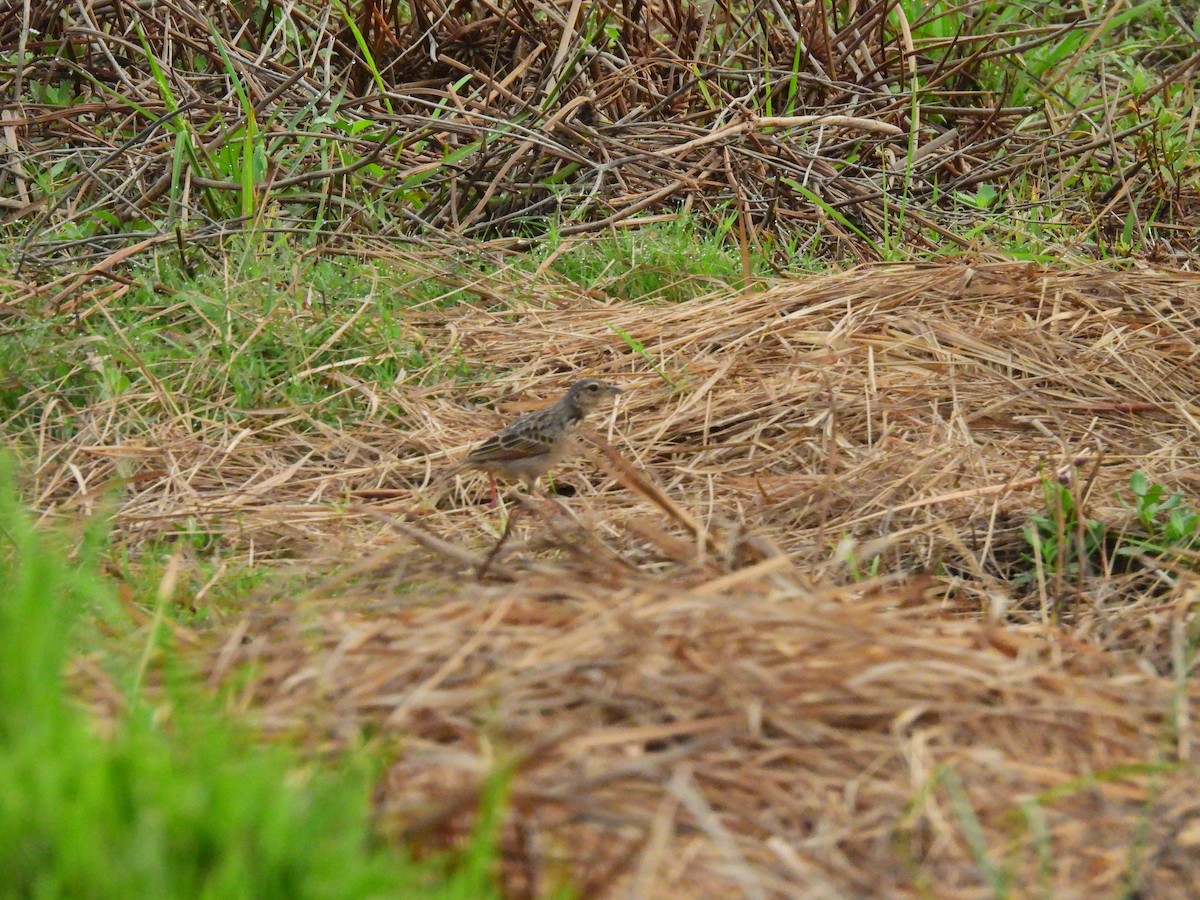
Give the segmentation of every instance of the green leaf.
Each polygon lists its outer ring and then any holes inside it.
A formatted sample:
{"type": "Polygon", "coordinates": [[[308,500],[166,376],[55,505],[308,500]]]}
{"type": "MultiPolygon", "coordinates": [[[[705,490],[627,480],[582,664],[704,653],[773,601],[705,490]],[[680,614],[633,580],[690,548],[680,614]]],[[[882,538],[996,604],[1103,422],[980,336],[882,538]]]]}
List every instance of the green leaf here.
{"type": "Polygon", "coordinates": [[[976,188],[975,201],[976,205],[981,209],[987,209],[994,205],[998,196],[997,190],[991,185],[987,183],[983,183],[976,188]]]}
{"type": "Polygon", "coordinates": [[[1147,476],[1140,470],[1133,473],[1130,478],[1130,485],[1131,489],[1136,496],[1141,497],[1145,496],[1149,484],[1147,476]]]}

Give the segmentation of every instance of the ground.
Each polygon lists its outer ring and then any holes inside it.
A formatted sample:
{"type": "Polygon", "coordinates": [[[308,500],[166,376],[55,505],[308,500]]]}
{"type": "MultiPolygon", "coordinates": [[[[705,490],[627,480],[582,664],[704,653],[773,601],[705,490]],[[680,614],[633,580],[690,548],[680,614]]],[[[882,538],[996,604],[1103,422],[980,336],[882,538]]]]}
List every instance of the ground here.
{"type": "Polygon", "coordinates": [[[1195,695],[1200,317],[1197,3],[830,1],[779,4],[256,0],[0,4],[0,204],[0,832],[0,867],[19,896],[87,898],[668,897],[1199,897],[1195,695]],[[467,448],[584,375],[618,384],[623,402],[591,420],[540,500],[512,489],[496,508],[481,476],[454,469],[467,448]]]}
{"type": "Polygon", "coordinates": [[[375,792],[386,833],[417,846],[453,846],[466,834],[489,776],[499,764],[512,771],[501,849],[506,890],[541,897],[563,882],[606,896],[809,896],[904,895],[1191,896],[1200,889],[1190,858],[1200,837],[1194,748],[1195,554],[1141,524],[1131,478],[1196,495],[1198,277],[1149,269],[1059,271],[1016,262],[872,266],[674,303],[477,304],[414,312],[399,325],[432,348],[506,373],[467,389],[444,379],[423,387],[341,379],[373,412],[349,428],[333,429],[299,411],[267,410],[236,423],[161,418],[134,440],[117,440],[124,398],[93,410],[88,428],[42,445],[36,488],[46,516],[90,511],[110,478],[123,479],[114,532],[130,545],[165,539],[190,522],[192,541],[173,550],[180,572],[198,569],[199,534],[227,560],[268,572],[247,601],[209,608],[199,577],[169,586],[172,604],[210,612],[181,630],[210,687],[235,682],[234,704],[266,731],[326,753],[368,741],[387,766],[375,792]],[[578,438],[576,460],[554,479],[558,507],[510,493],[504,509],[488,506],[486,480],[468,474],[432,491],[457,456],[516,412],[547,402],[582,373],[620,384],[626,397],[578,438]],[[508,517],[513,531],[482,578],[478,571],[508,517]]]}

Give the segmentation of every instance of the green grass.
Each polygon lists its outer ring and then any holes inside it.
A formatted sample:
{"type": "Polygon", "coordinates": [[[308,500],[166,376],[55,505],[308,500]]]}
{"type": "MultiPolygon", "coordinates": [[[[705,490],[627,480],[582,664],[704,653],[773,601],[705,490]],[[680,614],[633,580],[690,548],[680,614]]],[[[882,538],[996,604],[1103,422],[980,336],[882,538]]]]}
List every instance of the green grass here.
{"type": "Polygon", "coordinates": [[[5,476],[0,482],[0,636],[6,651],[0,655],[0,808],[0,896],[50,898],[297,898],[414,897],[477,898],[497,895],[491,877],[496,808],[502,794],[494,792],[480,829],[460,859],[416,865],[378,843],[370,826],[368,793],[372,771],[362,760],[343,759],[334,768],[302,762],[294,750],[256,743],[248,730],[231,721],[172,657],[168,640],[154,633],[139,638],[161,667],[162,695],[151,704],[137,691],[144,667],[114,666],[113,680],[124,687],[120,714],[106,724],[103,738],[66,686],[64,671],[73,654],[95,642],[97,623],[120,629],[121,615],[96,567],[106,544],[101,530],[91,526],[82,540],[35,531],[5,476]]]}
{"type": "MultiPolygon", "coordinates": [[[[707,229],[684,215],[673,221],[653,223],[574,240],[561,238],[553,228],[521,267],[536,272],[544,267],[577,286],[620,299],[680,302],[732,285],[742,286],[746,280],[742,253],[722,229],[707,229]]],[[[749,255],[750,285],[783,271],[794,272],[826,268],[824,264],[778,248],[755,248],[749,255]]]]}
{"type": "Polygon", "coordinates": [[[261,594],[275,596],[295,594],[307,584],[307,579],[298,573],[267,564],[248,564],[243,553],[229,552],[226,543],[226,528],[220,522],[207,529],[190,517],[177,525],[170,539],[148,541],[135,545],[123,544],[114,546],[108,558],[106,571],[123,592],[133,597],[154,598],[167,573],[172,557],[178,558],[173,571],[174,586],[166,612],[175,620],[195,625],[212,622],[244,611],[248,603],[261,594]]]}
{"type": "MultiPolygon", "coordinates": [[[[742,255],[721,238],[686,219],[574,242],[549,241],[537,251],[508,264],[481,255],[409,270],[398,261],[364,261],[349,256],[309,257],[285,245],[262,252],[251,238],[232,248],[222,267],[204,266],[203,274],[189,275],[174,252],[161,254],[137,273],[136,284],[120,298],[91,309],[83,321],[68,313],[17,322],[0,344],[0,422],[13,433],[36,425],[64,437],[78,427],[74,411],[113,401],[145,409],[147,418],[184,420],[193,415],[234,425],[254,413],[293,414],[342,428],[364,416],[370,405],[356,385],[375,392],[393,421],[402,422],[404,412],[389,399],[394,385],[484,381],[492,374],[483,355],[468,359],[442,329],[425,333],[412,323],[411,310],[464,303],[521,305],[535,284],[539,295],[595,289],[615,299],[673,303],[744,282],[742,255]],[[201,405],[182,398],[204,398],[201,405]]],[[[752,278],[764,278],[772,271],[763,256],[751,257],[752,278]]]]}
{"type": "Polygon", "coordinates": [[[288,250],[257,257],[247,254],[238,271],[188,277],[172,259],[161,259],[141,273],[136,286],[118,301],[94,311],[83,324],[67,314],[21,324],[0,347],[0,414],[14,424],[38,421],[51,398],[62,404],[56,424],[65,424],[69,410],[108,400],[160,406],[159,415],[178,416],[174,398],[203,397],[206,415],[236,421],[255,409],[303,410],[316,419],[342,425],[364,405],[339,375],[385,389],[396,382],[470,377],[473,373],[453,346],[434,346],[398,313],[416,304],[445,302],[456,293],[435,282],[351,260],[333,259],[303,262],[288,250]]]}

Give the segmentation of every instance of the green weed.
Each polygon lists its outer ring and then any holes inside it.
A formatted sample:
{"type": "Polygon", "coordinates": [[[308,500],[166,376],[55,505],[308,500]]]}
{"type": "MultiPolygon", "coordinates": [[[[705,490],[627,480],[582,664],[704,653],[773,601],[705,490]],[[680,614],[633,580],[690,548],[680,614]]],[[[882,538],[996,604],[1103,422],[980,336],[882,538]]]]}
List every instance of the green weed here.
{"type": "Polygon", "coordinates": [[[670,376],[666,374],[650,356],[646,350],[644,344],[636,339],[619,327],[609,325],[610,329],[620,337],[630,349],[639,355],[661,379],[671,386],[672,390],[678,390],[679,386],[670,376]]]}
{"type": "Polygon", "coordinates": [[[1111,558],[1146,555],[1190,567],[1196,564],[1195,553],[1200,547],[1200,516],[1178,492],[1169,494],[1163,485],[1152,483],[1143,472],[1135,472],[1130,479],[1132,502],[1121,500],[1122,504],[1136,516],[1142,532],[1131,533],[1108,523],[1085,516],[1070,486],[1048,477],[1043,479],[1044,512],[1033,515],[1022,531],[1030,551],[1025,557],[1025,568],[1015,580],[1020,584],[1026,584],[1044,577],[1053,579],[1059,587],[1065,579],[1077,579],[1109,572],[1111,558]]]}
{"type": "Polygon", "coordinates": [[[1130,488],[1135,501],[1123,504],[1136,515],[1144,530],[1144,536],[1122,536],[1127,545],[1119,548],[1116,552],[1126,555],[1141,553],[1163,556],[1177,550],[1192,551],[1200,547],[1200,515],[1185,502],[1182,494],[1177,492],[1169,495],[1163,485],[1151,483],[1143,472],[1135,472],[1130,479],[1130,488]]]}
{"type": "Polygon", "coordinates": [[[1077,499],[1070,486],[1050,477],[1044,477],[1042,483],[1045,512],[1033,515],[1022,531],[1031,553],[1026,557],[1027,569],[1017,579],[1017,583],[1027,583],[1037,578],[1040,571],[1052,576],[1059,588],[1065,578],[1083,577],[1095,572],[1108,530],[1103,523],[1084,516],[1077,499]]]}

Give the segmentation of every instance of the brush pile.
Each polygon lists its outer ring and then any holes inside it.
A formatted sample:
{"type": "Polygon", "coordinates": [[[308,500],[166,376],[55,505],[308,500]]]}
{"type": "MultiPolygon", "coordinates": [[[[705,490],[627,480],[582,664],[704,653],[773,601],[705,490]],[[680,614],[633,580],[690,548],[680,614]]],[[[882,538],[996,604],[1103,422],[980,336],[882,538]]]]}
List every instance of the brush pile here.
{"type": "Polygon", "coordinates": [[[1052,231],[1067,222],[1087,235],[1069,248],[1097,254],[1118,241],[1164,259],[1193,250],[1197,193],[1184,138],[1188,84],[1200,59],[1182,30],[1178,42],[1148,41],[1142,59],[1157,80],[1134,93],[1089,70],[1088,48],[1130,24],[1127,15],[1025,10],[1018,25],[1004,3],[931,4],[914,19],[899,2],[838,3],[773,0],[746,8],[691,2],[540,0],[314,3],[109,0],[88,4],[0,2],[0,45],[20,51],[0,59],[0,81],[18,104],[2,112],[0,203],[22,228],[21,261],[34,266],[86,260],[105,269],[156,246],[221,240],[238,231],[306,236],[329,243],[362,234],[484,240],[516,248],[554,222],[560,234],[584,233],[634,219],[687,212],[782,265],[799,254],[869,260],[973,243],[972,228],[1014,217],[1052,231]],[[1036,203],[1008,197],[1018,179],[1036,203]]]}
{"type": "Polygon", "coordinates": [[[463,838],[493,765],[512,765],[512,793],[502,851],[512,896],[544,896],[565,878],[594,897],[1020,895],[1195,897],[1200,821],[1192,667],[1198,635],[1194,540],[1166,548],[1130,508],[1132,475],[1197,496],[1200,278],[1176,273],[1049,272],[1021,264],[877,267],[648,311],[606,302],[414,312],[409,325],[509,374],[468,395],[453,386],[348,384],[381,410],[397,404],[405,427],[383,415],[348,433],[269,415],[224,428],[207,415],[156,423],[156,397],[126,398],[69,439],[43,436],[36,500],[49,514],[91,508],[114,475],[125,479],[116,537],[130,545],[167,536],[184,521],[253,560],[296,568],[306,579],[300,596],[266,595],[246,613],[192,635],[214,686],[237,677],[241,700],[266,729],[329,750],[373,733],[400,742],[377,796],[383,830],[410,846],[434,849],[463,838]],[[476,573],[502,530],[481,478],[465,476],[439,497],[430,487],[451,459],[514,412],[548,400],[582,371],[626,387],[627,399],[584,445],[584,459],[560,473],[558,503],[511,503],[512,535],[482,579],[476,573]]]}

